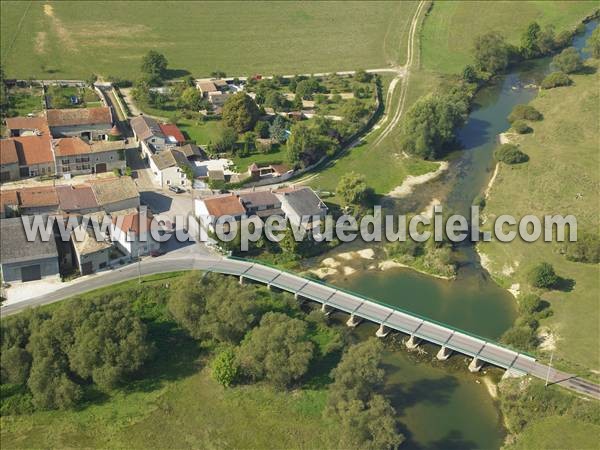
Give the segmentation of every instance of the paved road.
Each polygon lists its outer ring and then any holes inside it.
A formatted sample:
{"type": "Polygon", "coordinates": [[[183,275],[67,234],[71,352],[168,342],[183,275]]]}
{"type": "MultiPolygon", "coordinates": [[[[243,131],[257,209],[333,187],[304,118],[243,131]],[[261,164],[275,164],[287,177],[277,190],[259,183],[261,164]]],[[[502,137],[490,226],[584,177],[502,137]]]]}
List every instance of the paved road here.
{"type": "Polygon", "coordinates": [[[514,371],[528,374],[572,390],[576,392],[600,399],[600,387],[573,375],[558,371],[538,362],[533,358],[473,335],[395,308],[390,307],[329,285],[310,280],[297,275],[250,261],[224,258],[211,254],[201,245],[192,245],[158,258],[145,260],[137,264],[132,264],[117,270],[103,273],[83,283],[75,283],[57,291],[2,307],[2,316],[13,314],[27,307],[42,305],[57,301],[115,283],[146,275],[183,270],[202,270],[237,276],[242,280],[252,280],[292,293],[297,297],[313,300],[329,308],[346,312],[357,318],[362,318],[381,325],[381,330],[391,329],[400,331],[413,337],[425,340],[494,365],[514,371]]]}

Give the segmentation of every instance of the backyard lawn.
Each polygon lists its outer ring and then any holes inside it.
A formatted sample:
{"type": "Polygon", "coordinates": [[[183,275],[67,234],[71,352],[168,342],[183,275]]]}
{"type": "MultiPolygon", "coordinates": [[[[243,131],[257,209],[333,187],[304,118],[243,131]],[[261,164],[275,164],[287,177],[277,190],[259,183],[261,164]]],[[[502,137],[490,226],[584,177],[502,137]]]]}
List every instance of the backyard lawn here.
{"type": "Polygon", "coordinates": [[[185,75],[188,71],[199,77],[220,69],[231,75],[300,73],[384,67],[404,62],[409,24],[418,2],[204,2],[198,5],[191,2],[65,2],[61,1],[33,2],[2,1],[1,31],[2,37],[0,48],[1,62],[8,76],[24,78],[86,78],[93,73],[104,76],[113,75],[132,79],[138,77],[141,58],[150,48],[165,53],[173,76],[185,75]]]}

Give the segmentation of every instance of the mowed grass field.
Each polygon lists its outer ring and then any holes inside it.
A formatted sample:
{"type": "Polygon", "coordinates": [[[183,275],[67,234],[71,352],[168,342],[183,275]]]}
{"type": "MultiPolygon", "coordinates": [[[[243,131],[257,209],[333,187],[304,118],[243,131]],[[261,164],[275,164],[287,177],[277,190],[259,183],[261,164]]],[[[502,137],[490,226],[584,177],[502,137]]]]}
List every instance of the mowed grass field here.
{"type": "Polygon", "coordinates": [[[466,64],[472,63],[472,50],[475,37],[490,31],[497,31],[504,35],[508,42],[515,45],[519,44],[521,35],[531,21],[536,20],[543,27],[549,24],[554,25],[556,32],[574,28],[587,16],[599,7],[596,1],[528,1],[522,2],[500,1],[436,1],[425,22],[422,34],[421,57],[424,68],[444,73],[459,73],[466,64]]]}
{"type": "MultiPolygon", "coordinates": [[[[528,163],[512,166],[502,165],[484,210],[490,225],[499,214],[511,214],[518,218],[530,214],[540,217],[557,214],[573,214],[577,219],[579,232],[599,233],[600,221],[598,213],[600,178],[600,155],[598,148],[600,106],[599,75],[595,74],[573,75],[574,85],[542,92],[531,104],[545,116],[542,122],[531,122],[534,134],[521,136],[516,140],[531,159],[528,163]]],[[[526,287],[526,275],[531,266],[544,261],[551,263],[560,277],[575,282],[572,291],[555,290],[542,293],[542,297],[551,303],[553,316],[541,322],[542,327],[548,326],[557,337],[555,360],[560,359],[572,369],[581,369],[579,373],[585,373],[587,369],[600,371],[600,354],[597,349],[600,338],[600,323],[598,319],[600,283],[600,269],[598,265],[570,262],[559,252],[562,244],[541,242],[529,243],[517,239],[510,243],[482,243],[480,249],[491,258],[493,273],[505,284],[520,282],[522,288],[526,287]]],[[[600,62],[589,63],[597,70],[600,62]]]]}
{"type": "Polygon", "coordinates": [[[160,2],[138,1],[113,2],[105,1],[1,1],[1,61],[8,76],[24,78],[83,78],[93,73],[131,78],[139,76],[140,59],[149,49],[164,52],[175,77],[185,70],[196,76],[206,76],[218,69],[232,75],[265,74],[283,74],[384,67],[404,63],[409,25],[418,2],[160,2]]]}

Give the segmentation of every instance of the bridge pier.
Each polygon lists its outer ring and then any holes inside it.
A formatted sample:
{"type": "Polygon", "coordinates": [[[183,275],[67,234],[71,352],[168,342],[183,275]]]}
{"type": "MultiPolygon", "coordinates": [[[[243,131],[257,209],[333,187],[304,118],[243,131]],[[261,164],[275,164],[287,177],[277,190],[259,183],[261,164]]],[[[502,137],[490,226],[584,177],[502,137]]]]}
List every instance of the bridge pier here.
{"type": "Polygon", "coordinates": [[[413,334],[414,335],[411,335],[409,339],[405,341],[405,344],[408,349],[413,349],[417,348],[420,342],[420,339],[413,334]]]}
{"type": "Polygon", "coordinates": [[[357,317],[353,314],[352,313],[346,323],[347,326],[350,327],[354,328],[355,327],[362,321],[362,318],[358,317],[357,317]]]}
{"type": "Polygon", "coordinates": [[[469,371],[473,373],[478,372],[483,367],[483,363],[479,358],[475,357],[474,357],[470,363],[468,367],[469,371]]]}
{"type": "Polygon", "coordinates": [[[244,285],[245,284],[245,280],[242,274],[241,276],[240,274],[239,279],[239,283],[240,285],[244,285]]]}
{"type": "Polygon", "coordinates": [[[329,306],[325,304],[322,304],[321,309],[321,310],[326,316],[330,315],[333,309],[329,306]]]}
{"type": "Polygon", "coordinates": [[[450,356],[452,352],[452,350],[448,349],[445,345],[441,347],[436,356],[437,359],[440,360],[447,360],[450,356]]]}
{"type": "Polygon", "coordinates": [[[390,330],[390,329],[383,324],[381,324],[378,329],[376,333],[376,336],[380,338],[386,337],[389,334],[390,330]]]}

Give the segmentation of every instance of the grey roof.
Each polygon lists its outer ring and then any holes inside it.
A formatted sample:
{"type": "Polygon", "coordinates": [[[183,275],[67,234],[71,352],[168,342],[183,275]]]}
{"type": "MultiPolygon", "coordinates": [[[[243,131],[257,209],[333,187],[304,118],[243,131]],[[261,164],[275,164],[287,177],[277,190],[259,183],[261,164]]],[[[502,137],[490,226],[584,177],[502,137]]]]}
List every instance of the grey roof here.
{"type": "Polygon", "coordinates": [[[176,166],[181,168],[188,165],[188,161],[183,153],[176,149],[169,149],[153,155],[151,157],[154,163],[160,171],[172,167],[176,166]]]}
{"type": "Polygon", "coordinates": [[[205,157],[203,150],[201,148],[194,144],[188,143],[188,144],[178,147],[178,150],[181,152],[188,158],[195,156],[201,157],[205,157]]]}
{"type": "Polygon", "coordinates": [[[130,120],[130,124],[136,136],[140,140],[146,140],[154,136],[165,138],[164,134],[163,134],[157,121],[149,117],[145,116],[136,116],[130,120]]]}
{"type": "Polygon", "coordinates": [[[278,192],[277,195],[283,202],[287,202],[290,207],[300,216],[322,215],[326,206],[316,194],[313,190],[307,187],[301,187],[303,188],[285,189],[278,192]]]}
{"type": "Polygon", "coordinates": [[[276,195],[269,191],[257,191],[253,192],[247,192],[239,194],[240,199],[246,208],[250,209],[269,206],[278,208],[281,204],[281,202],[276,195]]]}
{"type": "Polygon", "coordinates": [[[0,260],[2,264],[31,261],[34,261],[58,256],[57,248],[54,236],[52,230],[48,235],[42,231],[39,233],[34,233],[34,240],[29,242],[26,235],[23,220],[33,220],[33,216],[24,216],[17,218],[2,219],[0,222],[0,260]],[[42,237],[48,241],[42,240],[42,237]]]}

